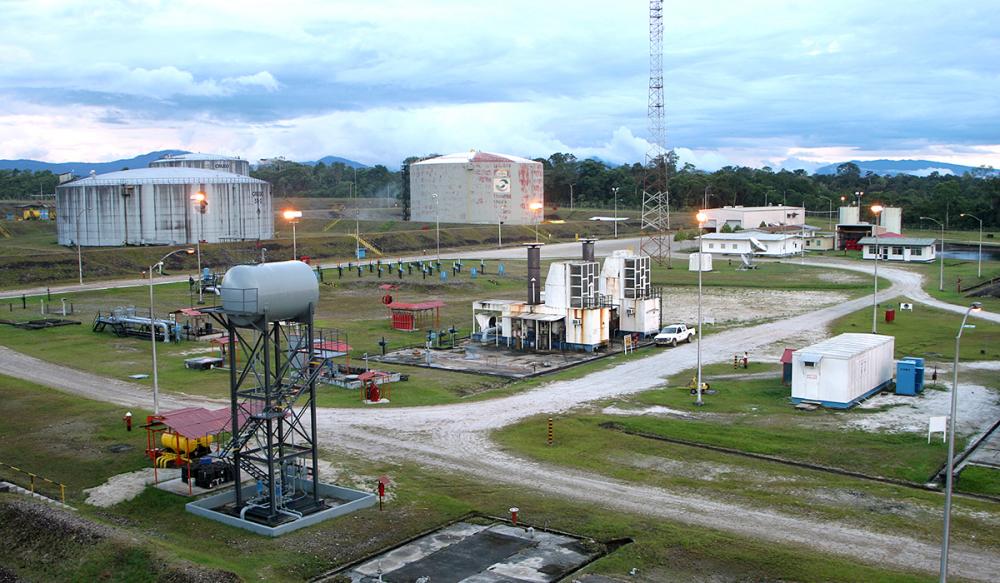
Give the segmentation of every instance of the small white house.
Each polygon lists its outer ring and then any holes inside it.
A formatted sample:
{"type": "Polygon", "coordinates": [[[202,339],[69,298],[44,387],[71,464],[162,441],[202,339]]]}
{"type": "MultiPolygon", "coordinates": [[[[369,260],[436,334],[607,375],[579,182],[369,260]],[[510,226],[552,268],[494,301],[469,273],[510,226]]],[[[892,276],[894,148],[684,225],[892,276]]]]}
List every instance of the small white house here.
{"type": "Polygon", "coordinates": [[[826,407],[846,409],[882,389],[892,381],[894,365],[894,337],[874,334],[846,333],[795,351],[792,355],[792,384],[791,399],[793,403],[808,402],[819,403],[826,407]]]}
{"type": "Polygon", "coordinates": [[[858,244],[862,246],[863,254],[863,259],[874,260],[877,254],[879,259],[885,261],[920,262],[930,262],[936,260],[935,239],[929,238],[894,237],[883,237],[879,236],[876,250],[876,237],[865,237],[859,240],[858,244]]]}
{"type": "Polygon", "coordinates": [[[830,233],[825,233],[815,232],[807,234],[803,240],[804,246],[806,251],[824,251],[834,249],[834,234],[830,233]]]}
{"type": "Polygon", "coordinates": [[[802,250],[800,234],[787,233],[765,233],[754,231],[740,231],[731,233],[709,233],[701,236],[701,251],[705,253],[723,255],[735,255],[754,254],[759,256],[782,257],[799,254],[802,250]]]}

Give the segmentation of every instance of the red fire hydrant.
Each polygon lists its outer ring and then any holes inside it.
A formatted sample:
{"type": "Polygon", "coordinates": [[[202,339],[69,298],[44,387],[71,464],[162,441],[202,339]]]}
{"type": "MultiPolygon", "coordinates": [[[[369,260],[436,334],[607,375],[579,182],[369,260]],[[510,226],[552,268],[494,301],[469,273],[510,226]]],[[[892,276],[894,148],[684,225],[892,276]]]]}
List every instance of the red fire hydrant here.
{"type": "Polygon", "coordinates": [[[131,411],[128,411],[123,418],[124,421],[126,426],[127,431],[132,431],[132,415],[131,411]]]}

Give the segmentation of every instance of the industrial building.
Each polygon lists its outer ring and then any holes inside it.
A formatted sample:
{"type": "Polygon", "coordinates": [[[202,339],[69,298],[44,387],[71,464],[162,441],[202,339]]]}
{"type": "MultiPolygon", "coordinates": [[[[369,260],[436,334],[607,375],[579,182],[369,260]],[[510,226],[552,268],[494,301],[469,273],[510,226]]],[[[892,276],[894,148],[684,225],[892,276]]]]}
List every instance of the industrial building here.
{"type": "Polygon", "coordinates": [[[541,291],[540,244],[528,244],[528,300],[481,300],[473,303],[473,341],[490,342],[520,350],[542,351],[557,350],[583,350],[592,352],[608,345],[616,333],[636,333],[646,336],[657,333],[661,325],[661,293],[650,285],[650,257],[636,255],[629,251],[618,251],[606,259],[603,269],[594,258],[594,241],[584,240],[582,260],[552,262],[544,285],[544,300],[541,291]]]}
{"type": "Polygon", "coordinates": [[[249,176],[250,168],[249,161],[236,157],[230,157],[213,154],[189,153],[185,154],[168,155],[149,164],[150,168],[174,167],[195,168],[228,172],[245,176],[249,176]]]}
{"type": "Polygon", "coordinates": [[[884,234],[889,233],[901,234],[902,214],[899,207],[885,207],[878,216],[878,226],[870,222],[861,220],[860,207],[856,206],[847,206],[839,208],[839,215],[835,233],[835,249],[840,250],[860,250],[862,245],[858,242],[865,237],[874,237],[876,229],[880,237],[884,234]]]}
{"type": "Polygon", "coordinates": [[[274,226],[270,186],[267,182],[237,173],[186,167],[152,167],[90,176],[59,185],[56,194],[58,243],[64,245],[101,246],[179,244],[192,244],[200,240],[209,243],[272,238],[274,226]],[[204,205],[191,199],[197,193],[204,193],[204,205]]]}
{"type": "Polygon", "coordinates": [[[543,167],[541,163],[515,156],[471,150],[472,151],[442,156],[415,163],[410,166],[411,217],[412,221],[483,224],[532,225],[542,222],[544,210],[543,167]]]}
{"type": "Polygon", "coordinates": [[[892,381],[894,364],[894,337],[874,334],[846,333],[792,352],[791,400],[795,403],[810,402],[833,408],[848,408],[884,388],[892,381]]]}
{"type": "Polygon", "coordinates": [[[702,235],[701,250],[705,253],[723,255],[753,255],[775,257],[784,257],[799,254],[802,250],[802,239],[798,234],[778,233],[766,233],[754,231],[741,231],[730,233],[709,233],[702,235]]]}
{"type": "Polygon", "coordinates": [[[862,248],[862,258],[872,260],[877,257],[883,261],[918,262],[930,262],[936,260],[936,253],[935,248],[936,240],[932,238],[922,238],[904,237],[890,233],[877,239],[877,246],[875,237],[865,237],[857,241],[862,248]]]}
{"type": "Polygon", "coordinates": [[[747,230],[762,227],[785,226],[802,226],[805,222],[805,209],[801,207],[779,205],[756,207],[732,206],[701,210],[707,217],[703,225],[704,229],[720,232],[726,226],[734,230],[738,229],[747,230]]]}

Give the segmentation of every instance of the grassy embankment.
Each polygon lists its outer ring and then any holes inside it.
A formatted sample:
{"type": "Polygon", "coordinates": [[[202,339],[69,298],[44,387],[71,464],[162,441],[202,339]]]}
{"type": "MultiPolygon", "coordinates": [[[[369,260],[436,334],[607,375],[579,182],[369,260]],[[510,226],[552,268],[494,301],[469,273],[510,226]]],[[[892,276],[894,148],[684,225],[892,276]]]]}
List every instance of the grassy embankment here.
{"type": "MultiPolygon", "coordinates": [[[[187,499],[150,488],[134,499],[103,510],[86,505],[81,489],[97,485],[116,473],[146,466],[141,454],[146,440],[141,432],[125,433],[117,412],[102,403],[66,396],[45,388],[0,376],[0,393],[6,405],[0,432],[0,461],[15,460],[25,468],[70,484],[69,501],[80,507],[81,517],[111,526],[121,536],[98,544],[81,544],[79,539],[26,530],[8,533],[0,550],[0,563],[27,579],[153,580],[181,562],[230,571],[247,580],[299,581],[363,556],[471,511],[503,516],[510,505],[519,505],[523,521],[604,540],[632,537],[636,541],[588,566],[587,571],[623,577],[635,566],[648,580],[700,581],[710,575],[724,580],[752,578],[756,580],[914,582],[927,580],[927,576],[860,565],[852,559],[820,555],[809,549],[760,541],[703,528],[590,507],[493,482],[488,484],[411,465],[389,465],[336,458],[344,479],[359,475],[364,483],[385,472],[395,480],[389,491],[396,496],[381,513],[372,508],[276,539],[261,537],[187,514],[182,508],[187,499]],[[132,445],[130,452],[108,454],[109,445],[132,445]],[[44,541],[40,549],[32,541],[44,541]]],[[[0,495],[0,510],[15,497],[0,495]]]]}
{"type": "MultiPolygon", "coordinates": [[[[496,437],[506,448],[545,462],[576,467],[622,479],[669,487],[809,515],[819,515],[894,532],[911,531],[930,541],[939,535],[936,519],[941,503],[939,494],[796,467],[632,435],[615,429],[828,467],[922,485],[944,462],[947,448],[939,441],[928,444],[925,432],[903,433],[873,432],[852,428],[852,423],[883,409],[799,412],[788,404],[789,388],[781,384],[779,365],[751,365],[751,373],[762,372],[766,378],[742,378],[727,363],[705,366],[705,377],[719,393],[705,396],[705,406],[696,407],[687,387],[694,371],[685,371],[669,379],[665,387],[608,403],[637,414],[603,414],[599,408],[556,418],[556,447],[545,446],[545,418],[534,418],[497,432],[496,437]],[[647,407],[663,407],[676,413],[653,415],[640,414],[647,407]]],[[[954,341],[945,326],[955,315],[934,310],[920,309],[902,315],[893,325],[880,325],[880,332],[897,336],[896,356],[914,355],[950,361],[954,341]]],[[[984,324],[966,332],[968,343],[962,345],[962,359],[996,360],[1000,325],[984,324]]],[[[957,484],[961,491],[995,495],[998,490],[998,471],[975,468],[957,484]]],[[[968,515],[956,535],[997,547],[1000,538],[989,535],[994,530],[968,515]]],[[[869,331],[871,312],[863,309],[834,323],[832,332],[869,331]]],[[[967,511],[997,512],[995,504],[963,499],[967,511]]],[[[1000,390],[991,375],[976,375],[974,382],[1000,390]]],[[[969,436],[960,436],[958,447],[963,447],[969,436]]]]}

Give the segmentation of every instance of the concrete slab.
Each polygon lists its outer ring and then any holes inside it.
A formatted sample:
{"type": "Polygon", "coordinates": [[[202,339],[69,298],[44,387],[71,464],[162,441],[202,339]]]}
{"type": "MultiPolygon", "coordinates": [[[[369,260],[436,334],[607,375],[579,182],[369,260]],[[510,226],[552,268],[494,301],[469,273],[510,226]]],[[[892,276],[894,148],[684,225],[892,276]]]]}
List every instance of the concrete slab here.
{"type": "Polygon", "coordinates": [[[394,583],[411,582],[427,576],[435,583],[545,583],[558,580],[597,557],[601,552],[597,547],[583,545],[580,540],[570,536],[522,528],[499,523],[488,526],[459,522],[415,540],[365,562],[344,573],[355,583],[394,583]]]}
{"type": "Polygon", "coordinates": [[[522,378],[535,374],[559,370],[564,367],[591,361],[612,352],[621,352],[621,344],[616,341],[613,345],[599,352],[594,353],[569,351],[555,352],[524,352],[508,349],[502,345],[498,347],[489,343],[483,344],[466,340],[458,348],[452,349],[430,350],[429,358],[427,349],[413,348],[397,350],[371,359],[390,363],[492,375],[510,378],[522,378]]]}
{"type": "MultiPolygon", "coordinates": [[[[318,493],[327,505],[325,509],[306,515],[301,518],[273,526],[263,524],[249,520],[245,520],[228,512],[226,508],[235,502],[235,490],[233,489],[188,503],[185,507],[187,512],[262,535],[275,537],[374,505],[377,501],[377,497],[371,493],[333,485],[318,483],[318,493]]],[[[243,486],[243,493],[247,500],[256,495],[256,485],[243,486]]],[[[310,491],[313,483],[308,480],[302,480],[303,488],[310,491]]]]}

